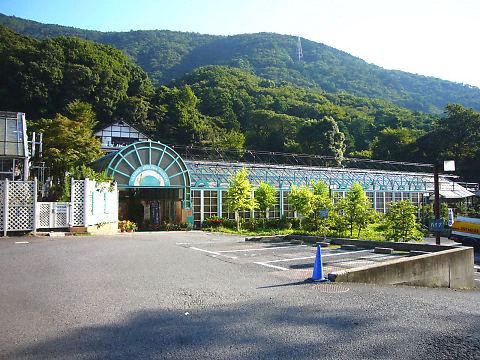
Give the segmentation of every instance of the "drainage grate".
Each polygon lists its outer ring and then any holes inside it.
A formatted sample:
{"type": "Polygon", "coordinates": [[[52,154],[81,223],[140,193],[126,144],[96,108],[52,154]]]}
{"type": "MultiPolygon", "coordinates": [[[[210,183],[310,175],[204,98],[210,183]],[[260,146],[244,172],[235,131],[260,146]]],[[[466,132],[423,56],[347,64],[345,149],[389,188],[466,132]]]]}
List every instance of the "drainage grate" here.
{"type": "Polygon", "coordinates": [[[349,291],[350,289],[344,285],[332,283],[321,283],[317,284],[312,284],[313,287],[317,290],[323,293],[345,293],[349,291]]]}

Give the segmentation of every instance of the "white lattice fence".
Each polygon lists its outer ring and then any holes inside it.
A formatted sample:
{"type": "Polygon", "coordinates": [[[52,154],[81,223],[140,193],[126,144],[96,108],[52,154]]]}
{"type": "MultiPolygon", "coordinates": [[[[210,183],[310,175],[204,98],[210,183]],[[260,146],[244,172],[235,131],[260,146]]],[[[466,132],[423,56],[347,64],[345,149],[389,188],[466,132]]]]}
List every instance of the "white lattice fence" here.
{"type": "Polygon", "coordinates": [[[109,183],[97,183],[92,180],[87,179],[85,180],[73,180],[71,188],[72,190],[71,194],[72,212],[71,216],[73,226],[87,226],[96,225],[102,223],[110,223],[118,221],[118,191],[116,186],[109,183]]]}
{"type": "Polygon", "coordinates": [[[3,233],[4,227],[4,215],[6,207],[5,200],[5,181],[0,181],[0,201],[1,199],[0,206],[0,231],[2,231],[3,233]]]}
{"type": "Polygon", "coordinates": [[[34,208],[36,201],[36,195],[35,182],[31,181],[9,181],[4,184],[7,194],[7,231],[28,231],[34,229],[34,208]]]}
{"type": "Polygon", "coordinates": [[[70,203],[62,202],[64,203],[50,202],[38,202],[37,205],[37,228],[65,228],[69,227],[70,211],[69,212],[70,203]]]}
{"type": "Polygon", "coordinates": [[[118,192],[116,186],[104,183],[98,184],[90,180],[72,180],[71,192],[71,203],[55,203],[37,202],[36,181],[6,181],[0,181],[0,230],[4,236],[10,231],[34,231],[38,228],[66,228],[72,226],[84,226],[97,225],[103,223],[112,223],[118,221],[118,192]]]}
{"type": "Polygon", "coordinates": [[[71,193],[72,215],[72,222],[71,220],[73,226],[84,226],[85,222],[85,209],[86,187],[86,180],[73,180],[71,187],[71,193]]]}

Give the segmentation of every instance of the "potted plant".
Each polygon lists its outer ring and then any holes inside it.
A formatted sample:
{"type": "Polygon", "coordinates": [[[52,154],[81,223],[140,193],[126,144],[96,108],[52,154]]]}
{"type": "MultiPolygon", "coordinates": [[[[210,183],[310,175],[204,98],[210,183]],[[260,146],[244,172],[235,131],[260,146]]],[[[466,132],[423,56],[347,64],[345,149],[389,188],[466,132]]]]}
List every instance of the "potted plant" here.
{"type": "Polygon", "coordinates": [[[132,221],[128,220],[123,220],[119,222],[119,228],[121,232],[130,232],[128,233],[134,232],[138,228],[136,223],[132,221]]]}

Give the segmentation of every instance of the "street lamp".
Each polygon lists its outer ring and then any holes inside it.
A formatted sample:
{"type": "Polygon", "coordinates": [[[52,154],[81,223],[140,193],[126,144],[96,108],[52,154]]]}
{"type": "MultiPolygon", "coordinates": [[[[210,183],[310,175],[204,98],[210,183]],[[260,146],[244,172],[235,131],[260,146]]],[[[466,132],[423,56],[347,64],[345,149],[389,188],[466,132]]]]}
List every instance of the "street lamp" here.
{"type": "MultiPolygon", "coordinates": [[[[439,170],[440,166],[437,164],[435,164],[434,169],[434,195],[435,197],[434,202],[434,206],[435,224],[439,224],[441,220],[440,215],[440,197],[439,174],[439,170]]],[[[451,172],[455,171],[455,160],[444,161],[443,168],[444,172],[451,172]]],[[[440,231],[437,230],[435,233],[436,239],[436,245],[440,245],[440,231]]]]}

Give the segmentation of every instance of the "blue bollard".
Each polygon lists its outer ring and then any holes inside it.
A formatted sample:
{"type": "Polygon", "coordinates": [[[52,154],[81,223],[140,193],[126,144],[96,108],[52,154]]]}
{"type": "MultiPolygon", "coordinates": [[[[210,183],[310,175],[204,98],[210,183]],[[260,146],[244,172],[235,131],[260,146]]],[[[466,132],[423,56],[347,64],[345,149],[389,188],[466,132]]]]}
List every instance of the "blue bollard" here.
{"type": "Polygon", "coordinates": [[[317,249],[316,256],[314,264],[313,273],[311,278],[306,280],[308,281],[319,282],[329,281],[328,280],[324,278],[323,271],[323,266],[321,252],[321,246],[319,245],[318,244],[317,249]]]}

